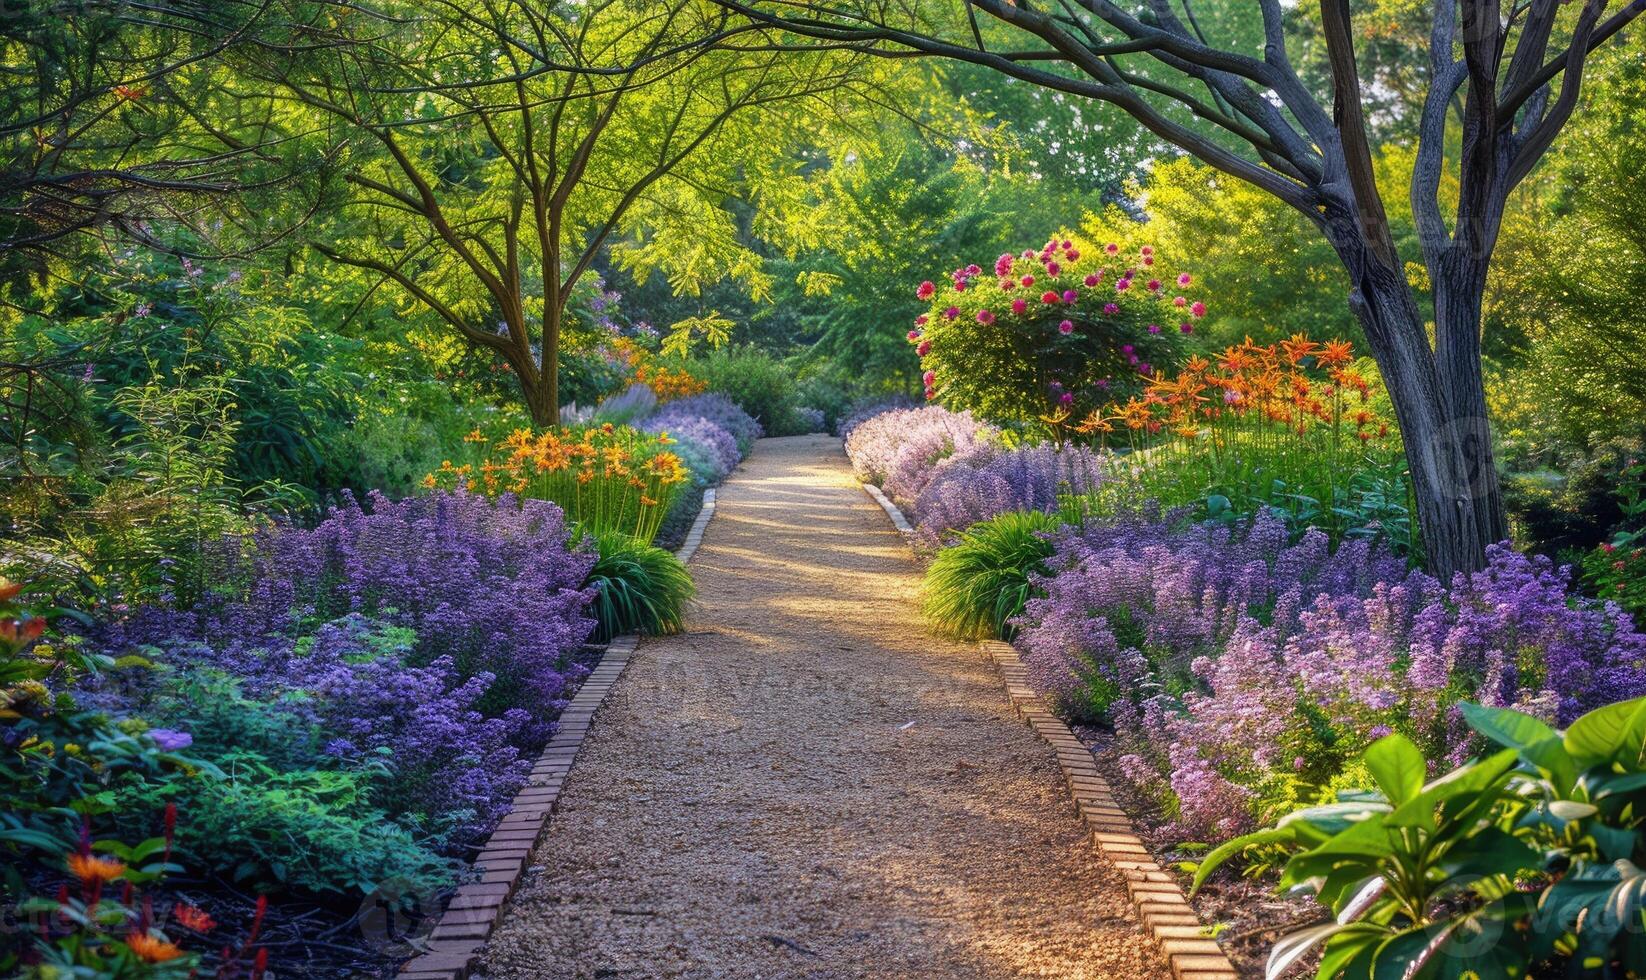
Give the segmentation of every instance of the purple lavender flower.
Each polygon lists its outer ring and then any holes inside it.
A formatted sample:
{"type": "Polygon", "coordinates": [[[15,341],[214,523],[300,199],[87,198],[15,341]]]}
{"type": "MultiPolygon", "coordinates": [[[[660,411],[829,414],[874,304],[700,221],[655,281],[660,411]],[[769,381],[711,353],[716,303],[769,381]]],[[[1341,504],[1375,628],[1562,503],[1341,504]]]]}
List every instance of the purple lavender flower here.
{"type": "Polygon", "coordinates": [[[163,728],[153,728],[146,732],[162,751],[175,752],[187,748],[193,744],[194,740],[192,735],[186,732],[163,728]]]}

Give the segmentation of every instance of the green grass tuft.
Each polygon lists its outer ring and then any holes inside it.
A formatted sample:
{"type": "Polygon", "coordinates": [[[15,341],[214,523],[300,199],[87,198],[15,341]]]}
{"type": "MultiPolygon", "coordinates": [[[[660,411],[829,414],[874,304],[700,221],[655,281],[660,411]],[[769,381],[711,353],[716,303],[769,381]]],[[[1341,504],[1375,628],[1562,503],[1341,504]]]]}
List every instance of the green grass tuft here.
{"type": "Polygon", "coordinates": [[[1058,516],[1036,512],[1009,512],[979,523],[960,535],[957,542],[939,552],[926,572],[922,605],[927,618],[943,633],[961,639],[1010,638],[1015,629],[1008,621],[1020,614],[1032,591],[1030,573],[1046,573],[1044,561],[1052,555],[1052,543],[1044,536],[1063,523],[1058,516]]]}
{"type": "Polygon", "coordinates": [[[695,593],[695,585],[685,565],[671,552],[639,541],[621,532],[584,530],[584,542],[591,540],[599,552],[599,558],[584,584],[598,589],[590,611],[598,622],[592,642],[603,642],[624,634],[662,635],[680,632],[684,627],[686,606],[695,593]]]}

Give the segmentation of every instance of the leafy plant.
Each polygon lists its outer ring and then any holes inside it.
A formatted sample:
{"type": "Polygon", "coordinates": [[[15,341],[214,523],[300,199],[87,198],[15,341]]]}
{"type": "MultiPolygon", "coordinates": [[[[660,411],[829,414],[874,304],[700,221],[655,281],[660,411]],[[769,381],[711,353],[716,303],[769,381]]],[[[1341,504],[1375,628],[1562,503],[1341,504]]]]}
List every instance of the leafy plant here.
{"type": "Polygon", "coordinates": [[[1015,632],[1013,621],[1021,614],[1034,589],[1032,576],[1048,574],[1045,562],[1055,551],[1049,536],[1063,523],[1059,516],[1036,511],[1013,511],[985,520],[960,533],[955,544],[938,552],[926,572],[922,604],[926,617],[944,633],[961,639],[990,638],[1010,639],[1015,632]]]}
{"type": "Polygon", "coordinates": [[[680,632],[684,627],[686,606],[696,589],[685,566],[671,553],[618,532],[587,527],[581,546],[597,548],[599,556],[584,586],[595,590],[591,609],[598,625],[594,639],[600,642],[628,633],[659,635],[680,632]]]}
{"type": "Polygon", "coordinates": [[[1342,794],[1336,803],[1298,810],[1271,828],[1231,840],[1208,855],[1195,872],[1196,889],[1221,865],[1252,846],[1282,846],[1290,852],[1279,885],[1311,891],[1334,913],[1335,921],[1285,936],[1272,951],[1267,975],[1278,977],[1317,947],[1323,947],[1318,978],[1524,976],[1546,963],[1589,977],[1633,977],[1646,967],[1646,848],[1641,832],[1646,816],[1646,698],[1601,707],[1576,719],[1564,733],[1524,712],[1469,703],[1461,707],[1469,726],[1498,748],[1430,781],[1431,764],[1411,741],[1395,733],[1370,745],[1362,758],[1376,789],[1342,794]]]}
{"type": "MultiPolygon", "coordinates": [[[[94,840],[83,824],[77,847],[65,863],[77,887],[62,885],[55,897],[26,897],[16,908],[29,919],[28,939],[14,948],[0,949],[0,970],[25,980],[54,980],[65,977],[105,980],[179,980],[201,976],[202,956],[184,947],[184,938],[200,941],[218,925],[201,909],[177,902],[170,923],[157,916],[152,897],[137,890],[157,885],[169,874],[183,869],[172,860],[178,810],[172,804],[165,807],[163,835],[129,846],[118,840],[94,840]]],[[[261,898],[246,939],[235,947],[224,946],[211,975],[220,980],[244,977],[259,980],[267,971],[268,949],[256,945],[268,903],[261,898]]]]}

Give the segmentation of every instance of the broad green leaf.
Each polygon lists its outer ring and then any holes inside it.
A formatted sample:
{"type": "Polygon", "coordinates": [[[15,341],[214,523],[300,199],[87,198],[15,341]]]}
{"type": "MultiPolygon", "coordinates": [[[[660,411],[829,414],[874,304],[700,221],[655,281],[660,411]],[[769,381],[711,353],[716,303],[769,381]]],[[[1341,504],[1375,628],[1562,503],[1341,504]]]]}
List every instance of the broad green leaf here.
{"type": "Polygon", "coordinates": [[[1471,728],[1504,747],[1519,750],[1546,739],[1558,737],[1558,733],[1544,722],[1530,715],[1510,709],[1485,706],[1476,703],[1464,702],[1459,706],[1465,720],[1471,728]]]}
{"type": "Polygon", "coordinates": [[[1609,705],[1594,710],[1577,719],[1568,729],[1565,738],[1565,748],[1580,768],[1587,768],[1623,757],[1638,760],[1643,737],[1646,733],[1646,697],[1609,705]]]}
{"type": "Polygon", "coordinates": [[[1399,806],[1420,792],[1427,774],[1426,763],[1420,750],[1405,736],[1397,733],[1386,736],[1369,746],[1364,754],[1364,763],[1384,793],[1394,805],[1399,806]]]}
{"type": "Polygon", "coordinates": [[[1291,830],[1274,828],[1250,833],[1226,842],[1211,851],[1198,864],[1191,886],[1190,895],[1195,894],[1209,875],[1230,858],[1250,847],[1263,844],[1295,842],[1296,836],[1291,830]]]}

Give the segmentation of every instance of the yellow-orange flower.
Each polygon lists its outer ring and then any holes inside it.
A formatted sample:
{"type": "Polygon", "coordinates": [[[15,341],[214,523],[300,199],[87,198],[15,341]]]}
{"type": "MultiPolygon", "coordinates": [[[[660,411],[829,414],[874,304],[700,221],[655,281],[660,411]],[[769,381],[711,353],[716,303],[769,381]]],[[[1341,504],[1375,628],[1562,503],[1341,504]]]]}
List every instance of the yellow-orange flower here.
{"type": "Polygon", "coordinates": [[[120,878],[127,872],[127,866],[118,859],[91,854],[74,853],[68,856],[67,863],[69,870],[83,883],[87,885],[106,883],[120,878]]]}
{"type": "Polygon", "coordinates": [[[144,932],[133,932],[126,937],[125,943],[140,960],[149,963],[162,963],[177,959],[184,955],[184,951],[177,945],[144,932]]]}

